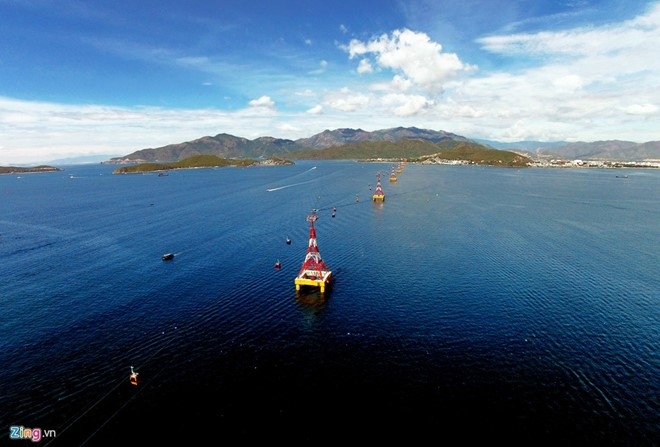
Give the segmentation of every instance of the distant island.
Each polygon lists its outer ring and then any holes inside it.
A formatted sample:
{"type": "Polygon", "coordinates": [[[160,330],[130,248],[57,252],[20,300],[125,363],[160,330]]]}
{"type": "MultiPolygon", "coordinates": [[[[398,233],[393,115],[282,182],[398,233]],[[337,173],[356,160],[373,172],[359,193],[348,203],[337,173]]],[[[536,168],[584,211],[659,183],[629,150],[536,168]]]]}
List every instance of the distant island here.
{"type": "Polygon", "coordinates": [[[292,161],[276,158],[271,158],[263,160],[251,159],[229,159],[211,155],[197,155],[174,162],[164,163],[149,162],[147,163],[140,163],[128,166],[123,166],[114,170],[112,174],[124,174],[154,172],[162,172],[170,170],[205,168],[230,167],[230,166],[239,167],[285,165],[294,165],[292,161]]]}
{"type": "Polygon", "coordinates": [[[28,167],[2,166],[0,166],[0,174],[7,174],[30,173],[36,173],[51,172],[62,171],[62,169],[56,167],[44,165],[38,165],[40,166],[28,167]]]}

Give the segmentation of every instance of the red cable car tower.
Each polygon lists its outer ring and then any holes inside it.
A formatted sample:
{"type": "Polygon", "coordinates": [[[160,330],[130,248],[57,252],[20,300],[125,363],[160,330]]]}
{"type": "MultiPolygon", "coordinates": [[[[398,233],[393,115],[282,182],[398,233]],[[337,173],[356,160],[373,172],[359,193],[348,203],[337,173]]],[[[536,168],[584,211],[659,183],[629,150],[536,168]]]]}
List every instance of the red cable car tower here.
{"type": "Polygon", "coordinates": [[[384,192],[383,192],[381,184],[380,172],[377,175],[377,181],[376,188],[372,197],[373,202],[384,202],[385,198],[384,192]]]}
{"type": "Polygon", "coordinates": [[[307,286],[318,287],[321,293],[325,293],[325,288],[329,285],[332,273],[325,263],[322,259],[318,248],[314,223],[319,218],[316,214],[316,210],[313,210],[312,214],[308,215],[307,219],[310,223],[310,233],[308,247],[306,255],[300,270],[295,280],[296,291],[300,291],[302,286],[307,286]]]}
{"type": "Polygon", "coordinates": [[[395,168],[392,168],[389,179],[390,182],[396,182],[397,180],[397,178],[395,168]]]}

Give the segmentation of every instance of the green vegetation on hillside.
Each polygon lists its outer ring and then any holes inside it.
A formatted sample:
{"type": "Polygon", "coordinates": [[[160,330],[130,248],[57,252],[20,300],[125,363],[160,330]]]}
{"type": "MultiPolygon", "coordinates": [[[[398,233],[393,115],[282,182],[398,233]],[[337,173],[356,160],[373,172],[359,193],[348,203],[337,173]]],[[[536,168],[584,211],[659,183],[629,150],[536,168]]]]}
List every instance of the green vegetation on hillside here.
{"type": "Polygon", "coordinates": [[[439,150],[437,145],[431,141],[419,139],[404,139],[396,141],[368,141],[331,147],[326,149],[302,151],[287,154],[290,158],[299,159],[314,159],[318,160],[329,159],[339,160],[342,159],[365,160],[382,159],[394,159],[414,157],[436,153],[439,150]]]}
{"type": "Polygon", "coordinates": [[[428,140],[418,139],[403,139],[396,141],[369,141],[333,147],[321,150],[302,151],[286,154],[292,159],[332,160],[349,159],[362,161],[379,160],[405,160],[413,162],[422,162],[429,159],[446,160],[460,160],[475,164],[502,166],[527,166],[533,160],[517,153],[489,148],[478,143],[452,140],[444,140],[436,143],[428,140]]]}
{"type": "Polygon", "coordinates": [[[180,169],[219,167],[235,166],[242,167],[258,165],[259,161],[252,159],[228,159],[222,158],[212,155],[198,155],[174,162],[164,163],[144,163],[117,168],[113,172],[114,174],[137,173],[180,169]]]}
{"type": "Polygon", "coordinates": [[[432,155],[425,156],[410,160],[413,162],[422,162],[432,160],[438,161],[442,160],[461,161],[466,161],[472,164],[495,166],[518,167],[527,167],[534,163],[532,159],[523,155],[514,152],[487,148],[480,145],[460,144],[453,148],[444,150],[432,155]]]}

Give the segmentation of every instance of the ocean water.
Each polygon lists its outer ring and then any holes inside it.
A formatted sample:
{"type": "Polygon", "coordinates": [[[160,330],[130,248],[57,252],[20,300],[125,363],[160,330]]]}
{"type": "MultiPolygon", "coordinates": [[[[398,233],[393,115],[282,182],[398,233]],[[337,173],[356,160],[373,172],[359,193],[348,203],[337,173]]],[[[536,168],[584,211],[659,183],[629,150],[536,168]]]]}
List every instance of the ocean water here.
{"type": "Polygon", "coordinates": [[[182,170],[160,177],[155,174],[112,175],[113,165],[66,166],[62,173],[0,175],[0,445],[25,445],[26,428],[42,436],[37,445],[242,445],[248,442],[349,442],[462,445],[484,441],[509,445],[660,446],[660,170],[625,170],[591,169],[521,169],[407,164],[394,183],[388,180],[391,164],[342,161],[298,161],[295,166],[182,170]],[[294,280],[306,253],[310,227],[306,217],[315,208],[318,249],[335,277],[329,291],[295,290],[294,280]],[[378,173],[383,173],[384,204],[371,201],[378,173]],[[138,387],[129,383],[130,366],[140,373],[138,387]],[[167,251],[176,254],[171,262],[160,259],[167,251]]]}

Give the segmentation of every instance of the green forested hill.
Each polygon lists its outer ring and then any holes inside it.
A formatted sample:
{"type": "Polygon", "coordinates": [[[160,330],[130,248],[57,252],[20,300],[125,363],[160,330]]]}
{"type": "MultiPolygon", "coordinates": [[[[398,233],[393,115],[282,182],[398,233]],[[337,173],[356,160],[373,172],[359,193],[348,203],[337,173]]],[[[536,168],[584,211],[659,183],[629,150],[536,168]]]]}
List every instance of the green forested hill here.
{"type": "Polygon", "coordinates": [[[214,167],[225,167],[230,166],[243,167],[261,165],[281,165],[294,164],[290,161],[274,157],[262,161],[246,158],[230,159],[219,157],[212,155],[196,155],[176,162],[164,163],[142,163],[121,167],[114,170],[112,174],[138,173],[182,169],[203,168],[214,167]]]}
{"type": "Polygon", "coordinates": [[[61,169],[52,166],[42,165],[38,165],[40,166],[28,167],[2,166],[0,166],[0,174],[26,173],[35,173],[48,172],[61,171],[61,169]]]}
{"type": "MultiPolygon", "coordinates": [[[[344,159],[367,160],[382,158],[389,159],[419,157],[423,155],[429,155],[439,152],[439,145],[428,140],[416,139],[405,139],[396,141],[366,141],[321,149],[293,152],[286,154],[288,158],[297,159],[344,159]]],[[[458,142],[450,141],[441,143],[447,145],[458,142]]]]}
{"type": "Polygon", "coordinates": [[[369,141],[332,147],[326,149],[294,152],[286,154],[287,158],[296,159],[310,159],[314,160],[333,159],[372,160],[383,159],[415,161],[423,161],[431,159],[454,160],[460,160],[476,164],[504,166],[526,166],[534,161],[527,157],[510,151],[493,149],[474,142],[450,140],[435,142],[419,139],[403,139],[396,141],[369,141]]]}
{"type": "Polygon", "coordinates": [[[443,160],[462,161],[466,161],[475,164],[494,166],[521,167],[526,167],[531,166],[534,162],[531,158],[511,151],[497,150],[477,145],[460,144],[453,148],[443,150],[436,154],[421,157],[413,161],[443,160]]]}
{"type": "Polygon", "coordinates": [[[208,167],[243,166],[254,165],[260,163],[256,160],[252,159],[227,159],[211,155],[198,155],[175,162],[165,163],[142,163],[118,168],[113,171],[114,174],[137,173],[159,171],[178,169],[184,169],[208,167]]]}

